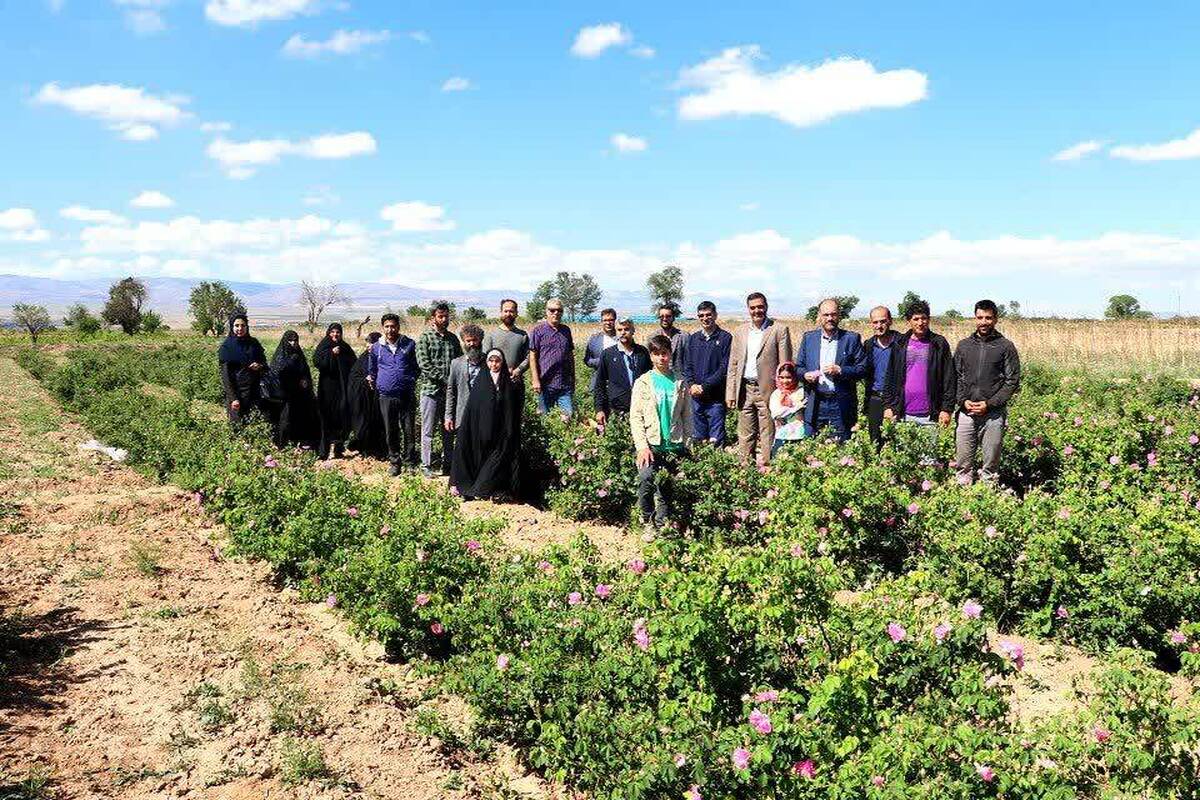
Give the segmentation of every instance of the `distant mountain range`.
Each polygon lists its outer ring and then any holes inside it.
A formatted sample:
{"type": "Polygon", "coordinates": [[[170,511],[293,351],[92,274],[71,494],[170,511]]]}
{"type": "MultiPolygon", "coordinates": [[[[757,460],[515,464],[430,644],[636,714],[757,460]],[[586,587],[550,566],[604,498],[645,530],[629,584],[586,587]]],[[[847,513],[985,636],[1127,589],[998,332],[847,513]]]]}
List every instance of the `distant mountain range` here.
{"type": "MultiPolygon", "coordinates": [[[[352,304],[328,309],[324,318],[359,319],[368,315],[376,316],[390,309],[401,313],[412,304],[426,304],[435,299],[444,299],[455,303],[460,310],[473,305],[495,315],[502,298],[511,297],[524,304],[531,293],[512,290],[450,290],[424,289],[389,283],[346,283],[340,285],[352,299],[352,304]]],[[[6,317],[14,302],[34,303],[45,306],[56,319],[71,305],[79,301],[97,313],[107,300],[112,278],[67,280],[0,274],[0,317],[6,317]]],[[[263,322],[304,319],[304,311],[297,302],[300,284],[277,284],[225,281],[245,301],[252,320],[263,322]]],[[[143,278],[149,294],[145,307],[156,311],[173,327],[187,321],[189,293],[200,279],[164,278],[143,278]]],[[[622,314],[643,315],[649,313],[649,301],[644,292],[606,291],[601,301],[602,306],[612,306],[622,314]]]]}

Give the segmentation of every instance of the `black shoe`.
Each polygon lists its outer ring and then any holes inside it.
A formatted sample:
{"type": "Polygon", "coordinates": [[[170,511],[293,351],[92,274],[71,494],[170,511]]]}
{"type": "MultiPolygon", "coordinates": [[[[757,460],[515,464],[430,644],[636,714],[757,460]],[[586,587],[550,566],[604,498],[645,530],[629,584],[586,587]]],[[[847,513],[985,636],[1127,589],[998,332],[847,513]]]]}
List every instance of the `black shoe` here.
{"type": "Polygon", "coordinates": [[[401,473],[401,466],[394,463],[389,466],[389,475],[393,477],[399,476],[401,473]]]}
{"type": "Polygon", "coordinates": [[[345,447],[343,443],[339,443],[334,445],[333,452],[333,458],[338,459],[344,458],[345,451],[345,447]]]}

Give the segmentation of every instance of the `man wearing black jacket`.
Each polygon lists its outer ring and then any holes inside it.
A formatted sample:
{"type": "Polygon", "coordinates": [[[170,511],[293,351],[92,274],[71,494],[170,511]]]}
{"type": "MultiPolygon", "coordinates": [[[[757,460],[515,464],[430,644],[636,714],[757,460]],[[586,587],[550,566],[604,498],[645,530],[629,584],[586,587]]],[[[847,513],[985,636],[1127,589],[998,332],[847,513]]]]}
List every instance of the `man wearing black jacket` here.
{"type": "Polygon", "coordinates": [[[892,419],[928,427],[932,448],[936,446],[937,425],[949,425],[955,404],[957,383],[949,342],[943,337],[930,331],[930,310],[927,302],[918,299],[905,310],[910,330],[898,338],[892,349],[885,387],[885,419],[892,419]]]}
{"type": "Polygon", "coordinates": [[[994,329],[999,311],[992,300],[981,300],[975,304],[976,333],[958,343],[953,361],[957,374],[956,406],[958,413],[956,432],[956,457],[959,480],[966,484],[974,479],[975,453],[982,442],[982,462],[979,478],[986,483],[993,484],[997,481],[1008,403],[1020,386],[1020,361],[1015,345],[994,329]]]}
{"type": "Polygon", "coordinates": [[[651,369],[652,365],[648,349],[634,341],[635,325],[627,318],[616,325],[617,343],[602,351],[597,368],[595,392],[596,421],[604,426],[613,412],[629,413],[632,395],[632,387],[637,378],[651,369]]]}
{"type": "Polygon", "coordinates": [[[889,308],[881,305],[870,310],[869,319],[874,335],[865,341],[863,347],[867,354],[863,412],[867,418],[870,437],[877,446],[882,446],[882,424],[885,409],[884,394],[891,355],[894,351],[894,346],[901,334],[892,328],[892,316],[889,308]]]}
{"type": "Polygon", "coordinates": [[[726,412],[725,395],[733,336],[718,325],[717,309],[714,302],[705,300],[697,306],[697,318],[702,328],[692,333],[688,338],[682,366],[682,371],[692,407],[693,429],[690,433],[696,443],[706,442],[718,447],[724,447],[726,442],[725,416],[726,412]]]}

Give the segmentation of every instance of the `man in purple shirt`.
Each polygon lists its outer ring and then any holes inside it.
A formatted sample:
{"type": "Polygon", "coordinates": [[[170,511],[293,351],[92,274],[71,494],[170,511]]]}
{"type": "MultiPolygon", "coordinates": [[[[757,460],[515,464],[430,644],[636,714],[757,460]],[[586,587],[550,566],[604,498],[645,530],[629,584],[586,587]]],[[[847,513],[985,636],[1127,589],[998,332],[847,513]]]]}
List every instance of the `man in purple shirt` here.
{"type": "Polygon", "coordinates": [[[377,391],[384,423],[391,475],[399,475],[404,462],[413,463],[415,459],[414,439],[416,382],[420,372],[416,357],[416,342],[400,333],[398,315],[389,312],[380,319],[385,337],[372,345],[368,352],[367,383],[377,391]]]}
{"type": "Polygon", "coordinates": [[[562,323],[563,303],[557,298],[550,298],[545,306],[546,320],[535,325],[529,334],[529,370],[533,390],[537,396],[537,406],[539,413],[546,413],[550,407],[557,406],[565,415],[573,414],[573,394],[575,386],[575,366],[573,341],[570,329],[562,323]]]}
{"type": "Polygon", "coordinates": [[[927,302],[920,300],[910,303],[905,312],[910,330],[898,338],[893,345],[888,367],[884,393],[884,418],[924,426],[929,430],[931,449],[936,447],[938,425],[949,426],[954,405],[957,380],[950,348],[946,339],[930,330],[930,310],[927,302]]]}

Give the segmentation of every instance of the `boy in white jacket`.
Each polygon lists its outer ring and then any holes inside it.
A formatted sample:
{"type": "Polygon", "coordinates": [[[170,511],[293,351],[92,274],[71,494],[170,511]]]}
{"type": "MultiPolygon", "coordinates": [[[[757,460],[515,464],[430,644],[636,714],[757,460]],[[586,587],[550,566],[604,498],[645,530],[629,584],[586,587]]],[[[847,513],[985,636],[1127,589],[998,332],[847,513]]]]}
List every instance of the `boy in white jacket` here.
{"type": "Polygon", "coordinates": [[[671,371],[671,340],[662,334],[650,339],[649,348],[653,369],[639,377],[633,386],[629,417],[632,438],[636,450],[639,482],[638,499],[643,524],[662,526],[670,521],[670,500],[655,475],[660,470],[674,471],[677,457],[685,452],[687,439],[692,429],[692,410],[684,380],[671,371]]]}

